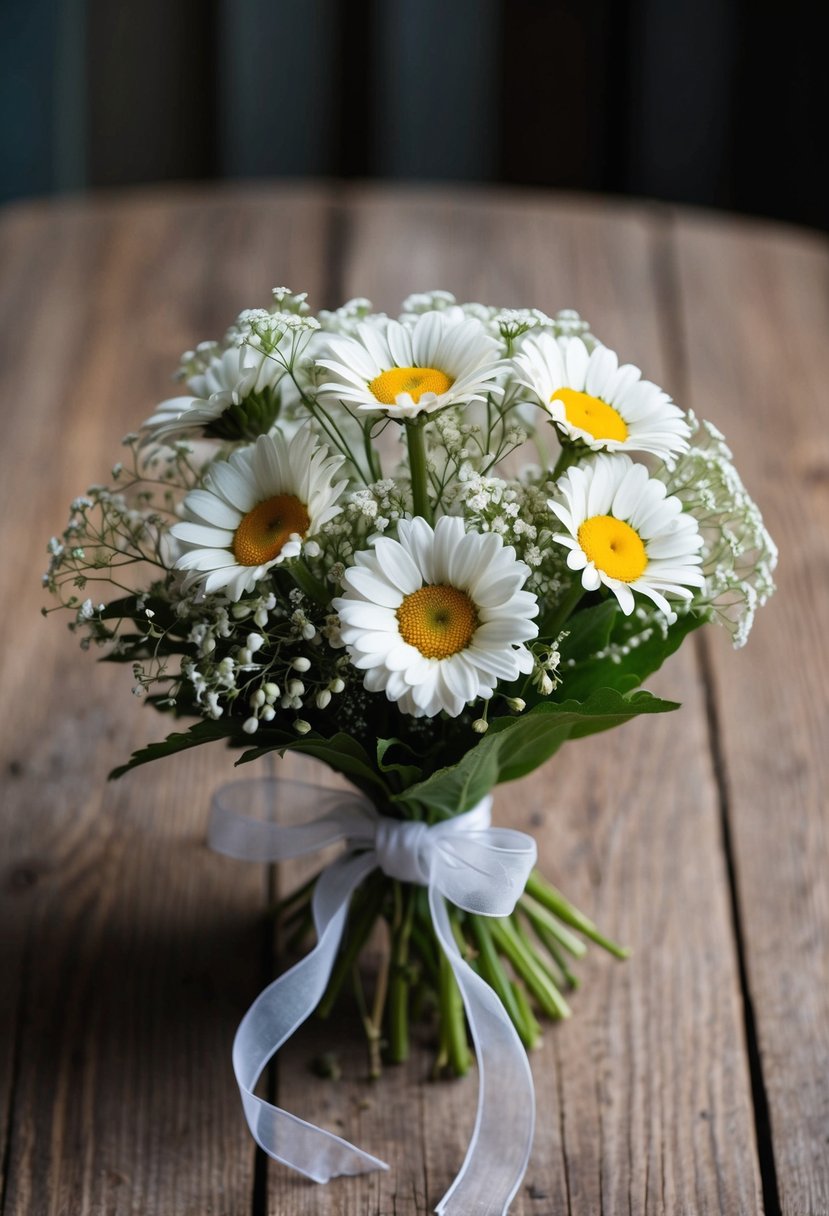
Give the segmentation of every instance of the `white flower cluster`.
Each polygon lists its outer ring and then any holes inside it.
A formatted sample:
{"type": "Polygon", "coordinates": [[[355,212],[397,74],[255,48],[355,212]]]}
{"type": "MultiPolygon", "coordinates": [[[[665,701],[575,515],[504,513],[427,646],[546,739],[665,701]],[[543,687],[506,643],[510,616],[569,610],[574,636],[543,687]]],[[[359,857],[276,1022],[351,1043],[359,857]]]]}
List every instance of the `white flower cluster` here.
{"type": "Polygon", "coordinates": [[[702,568],[707,580],[707,597],[716,619],[731,632],[735,648],[742,647],[747,640],[758,608],[764,605],[775,589],[773,575],[777,562],[777,548],[764,524],[759,509],[747,492],[733,462],[732,454],[721,433],[709,422],[699,420],[689,411],[689,421],[692,431],[691,445],[673,470],[664,469],[657,473],[669,490],[697,520],[703,540],[702,568]]]}
{"type": "Polygon", "coordinates": [[[127,445],[129,457],[113,469],[114,486],[97,486],[73,503],[69,526],[50,542],[47,585],[72,612],[70,627],[133,667],[134,689],[162,709],[196,713],[248,735],[267,731],[271,740],[312,731],[399,740],[415,749],[432,746],[431,720],[458,719],[462,730],[484,733],[493,714],[520,714],[568,682],[568,619],[610,595],[621,610],[609,644],[591,659],[614,664],[665,638],[682,613],[713,614],[743,644],[756,608],[771,594],[775,549],[740,480],[721,435],[682,411],[661,389],[595,339],[578,313],[460,303],[444,290],[409,296],[395,320],[361,298],[314,317],[303,294],[277,288],[270,308],[242,311],[220,342],[202,343],[182,357],[183,395],[161,403],[127,445]],[[105,605],[86,593],[103,578],[115,587],[116,599],[105,605]]]}

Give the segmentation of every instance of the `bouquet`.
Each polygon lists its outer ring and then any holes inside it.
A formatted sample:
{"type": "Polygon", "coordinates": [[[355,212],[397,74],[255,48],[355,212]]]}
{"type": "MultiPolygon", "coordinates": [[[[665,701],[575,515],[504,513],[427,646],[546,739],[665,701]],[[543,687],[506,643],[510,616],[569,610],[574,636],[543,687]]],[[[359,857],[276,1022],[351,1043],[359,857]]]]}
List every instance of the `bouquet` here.
{"type": "Polygon", "coordinates": [[[250,1128],[265,1150],[319,1180],[383,1166],[375,1158],[257,1098],[255,1084],[270,1056],[315,1007],[325,1017],[352,976],[369,1042],[370,1071],[407,1058],[412,1013],[437,1015],[437,1072],[469,1069],[471,1035],[480,1071],[479,1114],[467,1161],[439,1211],[505,1211],[522,1175],[532,1136],[532,1089],[524,1051],[538,1040],[541,1019],[568,1017],[567,991],[578,983],[572,967],[591,941],[621,957],[625,954],[534,869],[535,845],[528,835],[490,826],[491,792],[544,764],[564,742],[677,707],[639,688],[692,631],[710,619],[726,627],[739,647],[772,589],[775,548],[715,426],[690,414],[597,339],[577,313],[460,304],[447,292],[412,295],[394,320],[361,299],[312,316],[304,296],[279,287],[269,308],[243,311],[220,342],[204,342],[181,358],[181,394],[162,402],[125,444],[109,485],[95,485],[74,501],[64,534],[51,540],[46,582],[85,648],[132,667],[132,692],[175,719],[196,719],[134,755],[113,774],[217,739],[243,751],[237,764],[291,751],[315,757],[349,780],[352,794],[261,784],[267,801],[292,804],[292,822],[251,816],[250,782],[217,793],[211,830],[214,846],[237,857],[272,861],[345,839],[346,853],[282,903],[279,914],[297,947],[315,926],[318,945],[256,1000],[238,1031],[233,1059],[250,1128]],[[378,924],[386,929],[387,951],[372,992],[365,992],[354,964],[378,924]]]}

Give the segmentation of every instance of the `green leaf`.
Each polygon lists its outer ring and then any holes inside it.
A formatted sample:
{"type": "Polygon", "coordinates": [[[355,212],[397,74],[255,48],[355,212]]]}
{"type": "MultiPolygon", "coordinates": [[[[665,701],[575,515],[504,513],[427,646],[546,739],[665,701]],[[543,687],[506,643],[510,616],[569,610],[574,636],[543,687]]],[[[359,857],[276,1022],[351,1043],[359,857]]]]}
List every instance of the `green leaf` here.
{"type": "Polygon", "coordinates": [[[129,761],[111,771],[109,775],[110,780],[117,779],[129,771],[146,763],[219,739],[231,739],[234,733],[233,729],[228,730],[228,724],[217,721],[203,720],[193,725],[186,732],[173,732],[165,740],[153,743],[134,752],[129,761]]]}
{"type": "Polygon", "coordinates": [[[569,618],[564,627],[567,636],[563,639],[560,648],[562,660],[580,662],[588,659],[606,647],[610,641],[611,633],[619,611],[616,598],[610,598],[603,602],[575,613],[569,618]]]}
{"type": "Polygon", "coordinates": [[[394,773],[400,778],[401,789],[406,789],[420,779],[422,772],[422,765],[404,764],[397,762],[387,763],[385,759],[387,752],[393,747],[401,748],[410,754],[414,756],[415,754],[410,747],[397,738],[377,739],[377,759],[380,770],[385,773],[394,773]]]}
{"type": "MultiPolygon", "coordinates": [[[[623,653],[615,661],[606,656],[602,658],[595,657],[609,642],[601,642],[594,651],[585,650],[585,642],[591,645],[597,634],[591,627],[598,619],[588,622],[584,631],[575,635],[576,645],[575,651],[570,646],[571,638],[566,639],[561,648],[562,660],[560,671],[563,678],[562,691],[567,697],[582,701],[598,688],[612,688],[622,693],[629,692],[638,687],[663,664],[666,659],[677,650],[688,634],[706,622],[706,615],[691,612],[682,616],[664,633],[657,622],[653,626],[651,635],[647,640],[623,653]],[[575,660],[575,667],[567,666],[570,660],[575,660]]],[[[622,647],[626,645],[633,629],[634,637],[641,627],[617,613],[608,641],[622,647]]],[[[590,609],[577,615],[587,617],[598,609],[590,609]]]]}
{"type": "Polygon", "coordinates": [[[462,812],[472,807],[497,784],[523,777],[549,759],[568,738],[582,737],[620,725],[643,713],[667,712],[678,707],[676,703],[661,700],[644,691],[625,695],[612,688],[596,690],[584,703],[571,700],[562,703],[544,702],[516,718],[504,717],[493,721],[488,732],[456,765],[442,769],[395,797],[395,801],[425,805],[450,815],[462,812]]]}
{"type": "Polygon", "coordinates": [[[371,757],[357,740],[344,733],[339,733],[328,739],[314,733],[303,736],[298,736],[277,730],[264,731],[260,729],[257,737],[265,739],[261,745],[245,751],[236,763],[241,766],[274,751],[284,754],[288,750],[318,759],[348,778],[358,787],[375,797],[379,789],[386,799],[391,796],[387,784],[372,765],[371,757]]]}

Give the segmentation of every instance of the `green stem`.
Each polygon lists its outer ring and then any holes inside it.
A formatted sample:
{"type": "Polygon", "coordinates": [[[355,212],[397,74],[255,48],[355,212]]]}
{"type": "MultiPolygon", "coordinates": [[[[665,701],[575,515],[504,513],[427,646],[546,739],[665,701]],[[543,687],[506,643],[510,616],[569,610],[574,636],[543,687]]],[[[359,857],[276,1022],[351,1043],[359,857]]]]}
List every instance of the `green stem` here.
{"type": "Polygon", "coordinates": [[[374,480],[380,480],[382,473],[377,455],[373,443],[371,435],[371,430],[373,423],[363,425],[364,449],[369,469],[374,480]]]}
{"type": "Polygon", "coordinates": [[[368,478],[363,472],[348,442],[334,421],[321,405],[319,401],[309,397],[304,391],[297,380],[292,370],[289,369],[291,377],[303,403],[325,432],[328,439],[332,441],[335,448],[339,448],[340,452],[349,460],[357,474],[366,485],[370,484],[372,476],[372,471],[370,466],[368,478]]]}
{"type": "Polygon", "coordinates": [[[330,1015],[343,983],[348,976],[369,936],[379,914],[385,894],[384,885],[381,881],[373,891],[367,892],[359,907],[352,910],[349,925],[349,933],[346,945],[339,955],[331,976],[328,986],[317,1011],[320,1017],[325,1018],[330,1015]]]}
{"type": "Polygon", "coordinates": [[[428,476],[424,424],[419,417],[405,421],[413,501],[413,514],[424,518],[431,524],[433,516],[431,503],[428,492],[428,476]]]}
{"type": "Polygon", "coordinates": [[[527,1027],[530,1040],[526,1045],[533,1048],[541,1039],[541,1027],[533,1013],[524,987],[519,982],[512,982],[510,986],[522,1017],[527,1027]]]}
{"type": "Polygon", "coordinates": [[[405,889],[396,881],[395,886],[395,918],[392,926],[391,967],[389,990],[389,1033],[388,1058],[391,1063],[401,1063],[409,1058],[409,992],[410,988],[409,955],[409,944],[415,907],[415,889],[409,886],[405,889]]]}
{"type": "Polygon", "coordinates": [[[526,884],[526,892],[563,921],[619,959],[626,959],[630,954],[630,949],[621,946],[604,936],[592,922],[570,903],[559,891],[544,880],[537,871],[533,871],[526,884]]]}
{"type": "Polygon", "coordinates": [[[582,941],[556,919],[548,909],[531,896],[524,894],[519,901],[519,905],[533,925],[536,930],[541,926],[558,941],[557,942],[575,958],[582,958],[587,952],[587,948],[582,941]]]}
{"type": "Polygon", "coordinates": [[[441,1027],[446,1036],[444,1042],[452,1072],[457,1076],[466,1075],[470,1066],[470,1055],[466,1031],[465,1014],[461,995],[450,964],[445,955],[441,952],[440,965],[440,1007],[441,1027]]]}
{"type": "Polygon", "coordinates": [[[566,957],[557,940],[542,923],[532,922],[532,927],[539,942],[555,963],[563,983],[572,989],[577,989],[580,985],[579,977],[571,971],[566,957]]]}
{"type": "Polygon", "coordinates": [[[456,944],[463,959],[474,969],[476,969],[476,959],[474,950],[466,938],[464,934],[458,913],[450,906],[448,910],[450,924],[456,944]]]}
{"type": "Polygon", "coordinates": [[[552,476],[552,480],[556,481],[567,469],[578,461],[582,453],[582,449],[571,443],[565,443],[562,447],[557,460],[552,476]]]}
{"type": "Polygon", "coordinates": [[[390,969],[390,952],[387,941],[387,947],[377,976],[371,1018],[366,1030],[369,1036],[370,1075],[373,1079],[381,1076],[381,1045],[383,1018],[388,992],[390,969]]]}
{"type": "Polygon", "coordinates": [[[479,950],[479,962],[481,973],[499,997],[510,1017],[525,1047],[529,1048],[535,1045],[538,1036],[533,1034],[532,1025],[521,1006],[514,989],[502,965],[489,930],[488,918],[472,915],[469,922],[479,950]]]}
{"type": "Polygon", "coordinates": [[[428,932],[418,924],[414,922],[411,933],[411,940],[414,944],[421,961],[430,979],[437,986],[439,972],[437,956],[428,932]]]}
{"type": "Polygon", "coordinates": [[[562,978],[566,984],[569,972],[565,973],[566,969],[560,969],[561,975],[557,974],[553,965],[562,954],[555,948],[546,951],[552,959],[552,963],[537,951],[535,941],[531,938],[529,933],[516,913],[512,914],[511,921],[520,939],[527,950],[537,962],[542,972],[547,975],[558,990],[562,978]]]}
{"type": "Polygon", "coordinates": [[[571,1012],[564,998],[550,977],[542,967],[533,952],[529,950],[521,940],[509,918],[492,918],[492,934],[498,948],[508,958],[515,970],[523,979],[545,1013],[553,1019],[569,1017],[571,1012]]]}
{"type": "Polygon", "coordinates": [[[367,1041],[369,1068],[369,1078],[373,1080],[378,1079],[382,1074],[380,1055],[380,1031],[368,1010],[358,964],[352,966],[352,978],[355,997],[367,1041]]]}

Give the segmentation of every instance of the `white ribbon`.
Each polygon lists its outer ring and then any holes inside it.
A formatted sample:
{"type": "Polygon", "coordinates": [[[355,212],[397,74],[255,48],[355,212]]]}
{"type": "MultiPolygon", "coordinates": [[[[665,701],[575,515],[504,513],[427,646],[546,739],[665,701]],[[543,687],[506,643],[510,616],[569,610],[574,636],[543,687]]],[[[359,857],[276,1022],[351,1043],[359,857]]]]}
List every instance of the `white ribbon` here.
{"type": "Polygon", "coordinates": [[[472,810],[432,826],[380,816],[363,796],[270,779],[236,782],[219,790],[214,800],[208,841],[216,851],[247,861],[271,862],[300,856],[345,839],[349,849],[322,872],[314,888],[312,907],[318,942],[312,952],[271,984],[255,1000],[239,1025],[233,1047],[233,1065],[250,1131],[266,1153],[320,1183],[335,1177],[389,1169],[383,1162],[337,1136],[257,1097],[253,1090],[272,1056],[313,1012],[325,992],[338,951],[352,894],[376,867],[399,881],[427,885],[434,930],[459,986],[476,1050],[479,1084],[476,1123],[462,1168],[435,1210],[444,1216],[504,1216],[525,1174],[534,1132],[534,1093],[528,1059],[510,1019],[494,990],[463,960],[452,931],[445,899],[474,914],[502,917],[511,913],[537,857],[534,839],[518,830],[491,828],[491,798],[487,797],[472,810]],[[298,823],[286,824],[246,816],[255,797],[272,813],[287,802],[298,823]],[[302,821],[311,808],[319,817],[302,821]]]}

